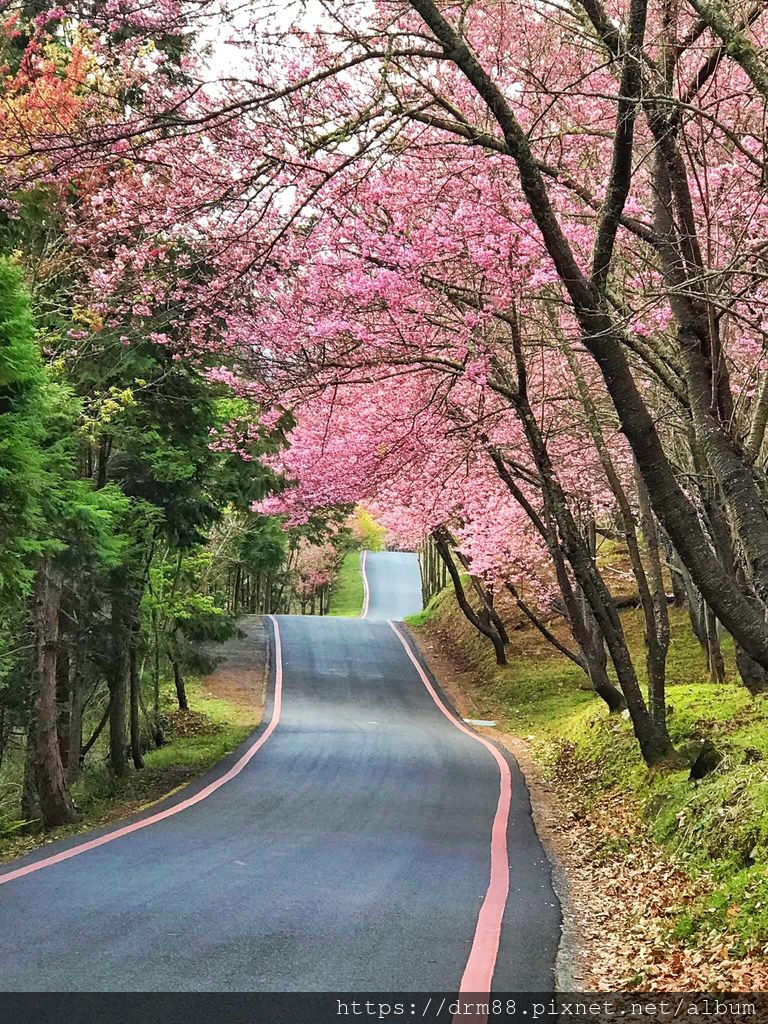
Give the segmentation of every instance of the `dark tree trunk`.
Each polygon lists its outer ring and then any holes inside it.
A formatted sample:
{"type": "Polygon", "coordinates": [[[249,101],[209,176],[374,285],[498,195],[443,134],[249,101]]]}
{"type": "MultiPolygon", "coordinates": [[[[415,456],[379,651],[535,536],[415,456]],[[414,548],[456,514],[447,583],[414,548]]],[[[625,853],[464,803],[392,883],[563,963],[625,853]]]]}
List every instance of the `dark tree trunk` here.
{"type": "MultiPolygon", "coordinates": [[[[586,662],[582,654],[574,652],[564,643],[557,638],[547,625],[533,610],[522,597],[518,589],[513,583],[506,581],[504,585],[515,601],[518,608],[529,621],[554,648],[574,663],[586,674],[588,673],[586,662]]],[[[560,610],[557,614],[564,614],[560,610]]],[[[568,617],[564,616],[567,622],[568,617]]]]}
{"type": "Polygon", "coordinates": [[[103,488],[107,482],[107,477],[108,465],[111,447],[111,442],[106,434],[102,434],[99,445],[96,485],[97,489],[103,488]]]}
{"type": "Polygon", "coordinates": [[[648,589],[651,602],[651,620],[646,622],[647,668],[650,712],[655,721],[666,723],[666,663],[670,641],[670,627],[666,593],[664,587],[657,528],[643,479],[635,462],[637,492],[640,512],[640,523],[645,542],[649,566],[648,589]]]}
{"type": "Polygon", "coordinates": [[[737,644],[735,644],[735,656],[738,670],[743,683],[749,692],[754,695],[765,693],[768,688],[765,671],[737,644]]]}
{"type": "Polygon", "coordinates": [[[616,687],[608,675],[607,653],[602,633],[583,593],[579,587],[578,596],[573,595],[577,603],[577,608],[572,608],[572,619],[574,634],[584,655],[590,680],[595,691],[605,702],[611,712],[622,712],[627,706],[626,700],[621,690],[616,687]]]}
{"type": "Polygon", "coordinates": [[[70,689],[71,697],[69,720],[69,757],[67,765],[67,779],[70,784],[76,780],[79,775],[81,764],[81,757],[83,722],[83,690],[82,667],[85,661],[84,644],[82,637],[76,635],[74,656],[72,660],[70,689]]]}
{"type": "MultiPolygon", "coordinates": [[[[709,487],[705,484],[701,489],[709,527],[715,547],[723,564],[734,574],[757,613],[766,616],[766,606],[757,596],[738,561],[733,545],[733,539],[719,496],[718,489],[709,487]]],[[[755,694],[768,691],[768,672],[760,665],[735,641],[734,645],[737,668],[744,684],[750,693],[755,694]]],[[[707,642],[708,664],[711,677],[714,682],[724,683],[726,673],[716,618],[710,610],[705,608],[704,615],[707,642]]],[[[702,461],[695,439],[692,448],[698,461],[697,468],[701,479],[707,479],[706,464],[702,465],[702,461]]]]}
{"type": "Polygon", "coordinates": [[[38,574],[34,602],[35,635],[34,698],[33,712],[34,720],[34,740],[36,785],[43,825],[47,828],[74,822],[79,818],[67,788],[59,743],[57,715],[57,655],[60,605],[62,588],[62,573],[54,564],[46,560],[38,574]]]}
{"type": "Polygon", "coordinates": [[[157,612],[153,610],[152,614],[153,636],[153,691],[152,724],[153,738],[156,748],[161,747],[165,742],[160,720],[160,647],[159,628],[157,612]]]}
{"type": "Polygon", "coordinates": [[[21,817],[30,829],[37,823],[40,816],[40,809],[37,791],[35,737],[34,718],[31,718],[27,730],[25,753],[24,770],[20,808],[21,817]]]}
{"type": "Polygon", "coordinates": [[[627,645],[618,611],[607,587],[595,564],[592,553],[582,539],[565,495],[551,461],[547,447],[527,397],[527,377],[518,323],[515,319],[512,329],[513,346],[518,372],[518,389],[516,407],[541,479],[543,497],[558,528],[565,554],[608,648],[644,759],[650,765],[665,759],[674,752],[665,721],[657,721],[646,706],[627,645]]]}
{"type": "Polygon", "coordinates": [[[528,500],[509,471],[500,452],[490,445],[488,451],[495,468],[515,499],[525,511],[547,546],[563,600],[565,614],[584,660],[584,667],[596,691],[606,702],[611,711],[620,711],[627,707],[625,696],[609,679],[606,669],[607,663],[602,632],[581,591],[578,599],[574,591],[568,573],[562,547],[549,502],[545,499],[545,508],[543,517],[539,515],[528,500]]]}
{"type": "Polygon", "coordinates": [[[656,525],[659,544],[664,557],[664,561],[670,580],[672,594],[671,603],[674,607],[687,608],[687,593],[682,566],[669,537],[657,520],[656,525]]]}
{"type": "Polygon", "coordinates": [[[493,646],[497,663],[502,666],[507,664],[504,641],[492,623],[487,611],[485,615],[477,614],[467,599],[458,570],[453,560],[448,540],[445,534],[438,530],[433,533],[437,552],[443,561],[453,584],[458,604],[462,612],[468,620],[479,632],[490,640],[493,646]]]}
{"type": "MultiPolygon", "coordinates": [[[[516,317],[512,324],[512,344],[518,371],[518,383],[514,399],[514,405],[523,428],[538,472],[545,506],[556,527],[565,554],[608,648],[642,754],[647,764],[652,765],[664,760],[675,753],[664,722],[655,722],[646,705],[626,642],[618,610],[579,530],[551,461],[547,447],[527,398],[527,375],[516,317]]],[[[492,458],[500,474],[515,495],[520,491],[498,452],[492,452],[492,458]]]]}
{"type": "Polygon", "coordinates": [[[467,573],[474,590],[482,604],[486,615],[504,645],[509,644],[509,638],[505,625],[496,611],[494,604],[493,593],[480,577],[471,573],[469,560],[456,548],[456,555],[460,563],[467,573]]]}
{"type": "Polygon", "coordinates": [[[112,696],[110,692],[110,698],[100,720],[92,734],[86,743],[82,746],[80,759],[82,763],[87,755],[94,746],[107,725],[111,718],[111,706],[112,696]]]}
{"type": "Polygon", "coordinates": [[[712,682],[723,683],[725,679],[725,665],[716,618],[711,609],[704,604],[704,618],[706,633],[708,668],[712,682]]]}
{"type": "MultiPolygon", "coordinates": [[[[646,665],[649,684],[649,709],[652,717],[661,723],[665,723],[666,709],[664,698],[666,658],[669,644],[669,627],[666,605],[666,596],[660,581],[661,571],[658,563],[658,546],[656,529],[641,474],[636,471],[636,486],[640,505],[642,529],[646,534],[652,571],[649,578],[642,561],[635,520],[629,499],[613,462],[593,400],[584,380],[580,365],[569,346],[565,343],[564,351],[575,380],[590,432],[608,483],[616,500],[622,522],[624,535],[637,587],[639,601],[644,617],[644,638],[646,646],[646,665]],[[658,607],[659,599],[664,601],[663,610],[658,607]]],[[[592,522],[589,540],[590,551],[594,560],[596,552],[595,528],[592,522]]]]}
{"type": "Polygon", "coordinates": [[[128,580],[123,576],[116,584],[112,599],[112,662],[109,680],[110,693],[109,742],[110,763],[112,771],[117,778],[124,775],[127,769],[128,729],[127,709],[130,669],[130,654],[134,609],[134,603],[130,594],[128,580]]]}
{"type": "Polygon", "coordinates": [[[673,597],[673,606],[683,608],[687,607],[687,595],[684,581],[677,562],[670,551],[665,551],[665,556],[670,578],[673,597]]]}
{"type": "Polygon", "coordinates": [[[422,600],[422,605],[426,608],[429,602],[429,545],[432,538],[427,538],[421,548],[419,555],[419,562],[421,582],[422,600]]]}
{"type": "MultiPolygon", "coordinates": [[[[528,137],[504,95],[463,38],[452,27],[433,0],[410,0],[410,5],[429,26],[445,52],[467,78],[500,127],[506,151],[517,165],[522,190],[559,276],[568,293],[588,352],[596,361],[648,489],[652,507],[708,605],[750,656],[768,670],[768,629],[762,616],[755,612],[732,574],[723,571],[703,532],[694,507],[680,487],[666,455],[653,418],[635,382],[624,347],[622,331],[613,320],[599,284],[585,276],[567,240],[551,202],[541,171],[532,153],[528,137]]],[[[729,486],[729,499],[735,507],[744,497],[747,503],[738,509],[740,532],[761,515],[743,475],[738,471],[729,486]]],[[[756,556],[755,575],[768,582],[768,545],[764,544],[765,529],[759,522],[756,534],[748,539],[751,559],[756,556]]],[[[597,31],[602,35],[602,25],[596,24],[597,31]]],[[[657,150],[664,140],[657,139],[657,150]]]]}
{"type": "Polygon", "coordinates": [[[56,668],[57,688],[57,723],[58,739],[62,763],[67,779],[70,760],[70,726],[71,704],[71,669],[69,648],[62,634],[60,618],[56,668]]]}
{"type": "Polygon", "coordinates": [[[612,713],[626,709],[626,703],[621,692],[611,681],[607,673],[607,659],[601,636],[593,619],[592,636],[587,640],[587,627],[581,619],[580,613],[565,613],[565,618],[569,625],[579,647],[580,653],[575,653],[559,640],[522,598],[514,585],[507,581],[506,586],[520,610],[532,624],[553,647],[576,664],[587,676],[593,689],[605,702],[612,713]]]}
{"type": "Polygon", "coordinates": [[[138,661],[138,628],[133,628],[130,649],[130,739],[131,755],[135,769],[140,769],[144,767],[141,745],[140,700],[140,679],[138,661]]]}
{"type": "MultiPolygon", "coordinates": [[[[715,622],[714,617],[708,610],[702,596],[695,586],[689,574],[675,552],[673,552],[674,562],[685,589],[685,605],[687,609],[692,631],[699,643],[706,657],[707,669],[714,682],[720,681],[713,675],[713,665],[712,650],[708,627],[708,615],[715,622]]],[[[715,631],[715,637],[719,650],[719,642],[715,631]]],[[[720,651],[720,658],[722,661],[722,655],[720,651]]]]}
{"type": "Polygon", "coordinates": [[[185,682],[179,662],[175,656],[171,658],[174,677],[175,688],[179,709],[184,711],[189,710],[185,686],[185,682]]]}

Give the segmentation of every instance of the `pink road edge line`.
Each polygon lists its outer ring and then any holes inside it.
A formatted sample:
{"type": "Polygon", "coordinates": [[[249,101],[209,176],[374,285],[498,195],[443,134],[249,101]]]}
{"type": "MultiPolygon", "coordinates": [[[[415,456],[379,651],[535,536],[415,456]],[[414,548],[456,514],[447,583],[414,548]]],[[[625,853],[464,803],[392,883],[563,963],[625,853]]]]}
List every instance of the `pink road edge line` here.
{"type": "MultiPolygon", "coordinates": [[[[390,620],[389,625],[397,636],[420,678],[438,708],[456,728],[488,749],[498,765],[500,774],[500,786],[498,802],[491,829],[491,855],[489,883],[478,917],[472,945],[460,985],[460,995],[477,994],[487,995],[491,993],[492,982],[499,950],[503,917],[509,891],[509,868],[507,836],[512,794],[512,779],[509,764],[494,745],[465,726],[455,717],[442,701],[399,629],[390,620]]],[[[485,1014],[468,1017],[456,1017],[464,1022],[486,1020],[485,1014]]]]}
{"type": "Polygon", "coordinates": [[[361,559],[361,571],[364,594],[363,606],[359,618],[363,619],[367,618],[369,608],[370,596],[370,591],[366,568],[368,550],[364,550],[361,559]]]}
{"type": "Polygon", "coordinates": [[[125,826],[61,852],[0,875],[0,885],[52,866],[126,836],[171,817],[203,801],[242,772],[245,767],[271,736],[277,727],[281,716],[283,675],[280,633],[278,623],[274,616],[269,616],[274,628],[275,652],[275,685],[272,717],[266,729],[247,749],[226,773],[190,797],[173,806],[125,826]]]}

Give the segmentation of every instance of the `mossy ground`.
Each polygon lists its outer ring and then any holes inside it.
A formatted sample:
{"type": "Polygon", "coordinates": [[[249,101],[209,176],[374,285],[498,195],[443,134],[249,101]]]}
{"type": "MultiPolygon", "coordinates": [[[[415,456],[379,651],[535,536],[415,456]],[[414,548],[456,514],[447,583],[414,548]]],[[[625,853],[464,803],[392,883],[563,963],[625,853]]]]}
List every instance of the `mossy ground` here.
{"type": "Polygon", "coordinates": [[[361,614],[364,598],[364,591],[360,566],[361,552],[357,550],[352,550],[345,555],[342,561],[339,572],[332,586],[330,598],[329,614],[338,617],[357,617],[361,614]]]}
{"type": "MultiPolygon", "coordinates": [[[[81,813],[81,819],[76,825],[40,833],[27,834],[18,829],[11,816],[16,804],[9,806],[6,818],[0,820],[0,861],[17,857],[43,843],[87,831],[124,818],[161,799],[206,771],[242,742],[258,724],[259,710],[211,696],[201,683],[191,680],[186,684],[190,712],[175,711],[174,695],[171,686],[162,693],[162,710],[167,723],[166,742],[161,748],[147,750],[144,756],[145,766],[140,772],[130,769],[123,778],[115,779],[108,770],[103,742],[91,752],[81,777],[72,787],[72,794],[81,813]]],[[[7,784],[15,789],[14,780],[7,778],[7,784]]]]}
{"type": "MultiPolygon", "coordinates": [[[[617,793],[628,795],[648,836],[662,843],[690,877],[709,876],[708,895],[693,906],[674,908],[670,916],[671,934],[695,945],[698,935],[728,934],[737,954],[768,951],[768,698],[752,698],[737,679],[730,641],[723,642],[729,676],[723,685],[709,682],[702,652],[693,636],[685,610],[670,609],[673,636],[668,663],[669,728],[676,747],[692,759],[703,739],[712,739],[724,757],[719,769],[699,782],[689,782],[689,769],[649,772],[641,760],[627,719],[609,715],[601,701],[587,688],[584,675],[531,628],[512,629],[508,667],[498,668],[489,645],[467,625],[449,592],[442,593],[424,611],[408,620],[417,633],[436,629],[448,635],[478,683],[472,695],[480,717],[495,719],[504,728],[531,741],[538,762],[551,777],[563,776],[579,790],[575,796],[586,808],[617,793]]],[[[644,663],[641,613],[633,609],[622,612],[623,624],[642,676],[644,663]]]]}

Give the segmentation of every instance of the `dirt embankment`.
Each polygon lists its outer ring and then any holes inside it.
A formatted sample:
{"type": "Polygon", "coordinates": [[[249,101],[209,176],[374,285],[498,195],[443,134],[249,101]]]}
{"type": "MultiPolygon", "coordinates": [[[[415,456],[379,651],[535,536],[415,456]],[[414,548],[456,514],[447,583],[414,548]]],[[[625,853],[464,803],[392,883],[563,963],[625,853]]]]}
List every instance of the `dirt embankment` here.
{"type": "Polygon", "coordinates": [[[266,629],[262,616],[250,615],[239,621],[239,634],[230,640],[210,647],[207,652],[218,661],[213,672],[201,680],[202,686],[210,695],[247,709],[256,709],[255,725],[260,722],[263,715],[266,690],[266,629]]]}

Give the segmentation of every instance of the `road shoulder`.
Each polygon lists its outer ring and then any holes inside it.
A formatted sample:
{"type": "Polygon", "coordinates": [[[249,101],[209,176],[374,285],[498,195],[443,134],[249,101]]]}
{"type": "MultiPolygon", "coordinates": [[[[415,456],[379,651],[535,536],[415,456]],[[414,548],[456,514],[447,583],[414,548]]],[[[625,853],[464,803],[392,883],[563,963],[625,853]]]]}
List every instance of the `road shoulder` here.
{"type": "MultiPolygon", "coordinates": [[[[553,887],[560,902],[562,915],[562,931],[556,964],[556,987],[558,991],[578,991],[588,986],[584,966],[586,952],[579,940],[579,912],[572,896],[571,873],[567,847],[561,836],[571,814],[533,759],[529,744],[524,740],[498,728],[482,727],[479,732],[508,751],[516,761],[528,789],[534,825],[549,862],[553,887]]],[[[482,718],[472,697],[475,681],[471,674],[459,668],[448,650],[426,631],[407,628],[408,634],[426,665],[460,716],[465,719],[482,718]]]]}
{"type": "MultiPolygon", "coordinates": [[[[77,845],[81,837],[104,834],[115,826],[138,820],[162,805],[174,803],[202,786],[208,776],[222,771],[234,754],[263,722],[268,684],[269,663],[266,629],[260,616],[250,616],[243,620],[237,637],[210,649],[208,653],[218,660],[209,676],[187,682],[190,711],[180,711],[167,704],[164,713],[169,727],[167,743],[158,749],[148,750],[145,755],[145,767],[139,771],[131,770],[120,780],[109,779],[106,769],[96,761],[75,788],[86,794],[82,804],[83,817],[74,825],[51,830],[0,838],[0,867],[30,855],[47,855],[53,842],[64,846],[77,845]]],[[[100,757],[95,749],[91,757],[100,757]]]]}

